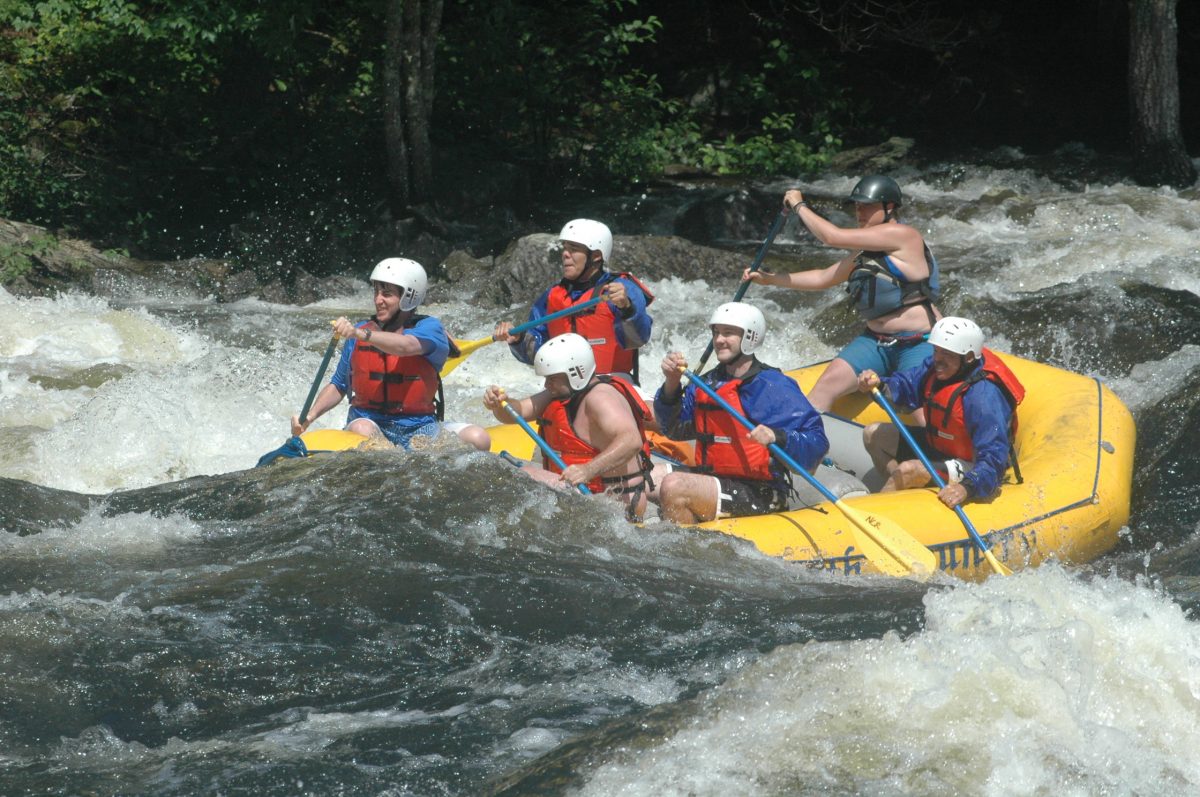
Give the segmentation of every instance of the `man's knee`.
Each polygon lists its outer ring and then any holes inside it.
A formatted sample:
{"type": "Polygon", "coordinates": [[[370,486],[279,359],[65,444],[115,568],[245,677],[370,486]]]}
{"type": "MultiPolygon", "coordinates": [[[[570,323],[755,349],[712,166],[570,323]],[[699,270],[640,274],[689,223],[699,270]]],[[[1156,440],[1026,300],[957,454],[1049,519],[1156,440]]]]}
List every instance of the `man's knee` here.
{"type": "Polygon", "coordinates": [[[671,472],[664,475],[658,484],[657,489],[661,503],[665,504],[679,501],[686,498],[686,479],[682,473],[671,472]]]}
{"type": "Polygon", "coordinates": [[[899,489],[905,489],[922,487],[929,483],[931,477],[919,460],[908,460],[898,464],[893,476],[899,489]]]}

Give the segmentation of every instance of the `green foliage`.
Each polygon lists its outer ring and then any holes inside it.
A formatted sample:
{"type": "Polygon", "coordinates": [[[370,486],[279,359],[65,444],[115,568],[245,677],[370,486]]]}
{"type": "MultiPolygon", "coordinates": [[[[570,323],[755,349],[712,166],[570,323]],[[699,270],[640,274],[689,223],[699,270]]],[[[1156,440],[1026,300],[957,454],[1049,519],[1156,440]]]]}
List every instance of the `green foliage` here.
{"type": "MultiPolygon", "coordinates": [[[[348,0],[342,3],[185,0],[0,0],[0,215],[80,231],[107,246],[163,254],[178,250],[244,258],[262,269],[314,269],[361,241],[376,219],[384,190],[383,78],[385,5],[374,0],[348,0]]],[[[671,164],[684,164],[724,174],[766,175],[802,173],[820,167],[840,145],[840,130],[861,126],[861,113],[838,85],[834,65],[822,62],[760,17],[749,17],[742,62],[690,44],[705,63],[680,70],[670,62],[663,19],[631,0],[582,0],[565,6],[532,0],[447,0],[439,44],[432,137],[436,148],[488,160],[517,162],[550,181],[616,186],[652,180],[671,164]]]]}
{"type": "Polygon", "coordinates": [[[504,0],[483,5],[474,0],[459,0],[455,7],[462,16],[446,26],[439,90],[450,130],[497,136],[491,152],[560,166],[579,181],[619,186],[651,180],[674,162],[721,173],[760,176],[809,172],[822,166],[842,144],[836,130],[855,119],[852,104],[823,74],[818,65],[797,57],[792,46],[779,37],[768,42],[753,70],[722,66],[717,79],[729,85],[722,94],[730,99],[722,108],[667,95],[658,76],[640,65],[650,60],[664,23],[656,16],[636,17],[637,3],[590,0],[573,5],[570,13],[549,13],[532,3],[504,0]],[[721,119],[741,120],[735,132],[715,133],[721,119]]]}
{"type": "Polygon", "coordinates": [[[52,226],[107,230],[121,243],[144,245],[206,220],[195,212],[196,197],[210,196],[206,210],[263,192],[263,186],[286,190],[270,170],[282,160],[295,156],[286,180],[336,167],[337,160],[313,149],[323,135],[295,135],[308,125],[322,131],[322,122],[351,135],[369,125],[350,97],[359,66],[355,51],[364,32],[359,13],[368,1],[340,4],[335,18],[322,17],[322,5],[306,0],[273,5],[247,0],[219,3],[191,0],[137,4],[120,0],[0,0],[0,213],[52,226]],[[314,172],[301,166],[307,156],[313,158],[314,172]]]}
{"type": "Polygon", "coordinates": [[[48,254],[57,244],[56,238],[49,235],[40,235],[31,238],[28,242],[5,245],[0,245],[0,285],[9,285],[30,272],[34,265],[34,258],[48,254]]]}
{"type": "Polygon", "coordinates": [[[704,143],[697,150],[703,168],[722,174],[734,174],[763,176],[810,173],[827,164],[830,156],[840,148],[841,142],[830,133],[825,133],[815,148],[796,136],[794,113],[769,114],[762,122],[762,132],[739,141],[732,134],[721,143],[704,143]]]}

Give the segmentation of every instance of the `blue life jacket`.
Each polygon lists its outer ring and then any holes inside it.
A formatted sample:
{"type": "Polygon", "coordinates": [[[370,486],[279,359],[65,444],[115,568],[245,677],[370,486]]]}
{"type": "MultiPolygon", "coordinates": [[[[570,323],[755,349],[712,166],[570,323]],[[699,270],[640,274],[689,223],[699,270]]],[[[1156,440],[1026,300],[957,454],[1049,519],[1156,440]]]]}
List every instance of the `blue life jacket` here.
{"type": "MultiPolygon", "coordinates": [[[[930,272],[927,278],[914,282],[909,281],[886,253],[864,251],[856,258],[855,266],[847,280],[846,290],[859,312],[868,320],[889,314],[905,306],[925,304],[927,308],[940,294],[938,265],[927,244],[924,253],[930,272]]],[[[931,325],[933,320],[930,309],[931,325]]]]}

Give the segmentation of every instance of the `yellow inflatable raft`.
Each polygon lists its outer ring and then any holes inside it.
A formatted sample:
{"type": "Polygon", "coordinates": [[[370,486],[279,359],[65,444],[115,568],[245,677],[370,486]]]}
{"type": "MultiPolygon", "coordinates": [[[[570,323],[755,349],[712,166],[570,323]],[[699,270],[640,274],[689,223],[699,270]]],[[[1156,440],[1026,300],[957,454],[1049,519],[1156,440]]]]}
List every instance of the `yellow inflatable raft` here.
{"type": "MultiPolygon", "coordinates": [[[[1026,387],[1027,394],[1018,411],[1019,425],[1016,448],[1023,483],[1017,483],[1011,468],[998,495],[987,501],[972,500],[963,505],[968,516],[997,559],[1013,570],[1037,565],[1051,557],[1069,563],[1087,563],[1115,547],[1119,530],[1128,522],[1136,430],[1130,412],[1114,394],[1098,380],[1003,353],[999,354],[1026,387]]],[[[878,572],[854,545],[855,528],[833,503],[822,501],[808,507],[777,514],[712,521],[698,526],[750,540],[766,554],[846,574],[878,572]]],[[[938,501],[935,487],[882,494],[846,493],[841,502],[862,514],[887,518],[937,554],[940,569],[962,579],[981,580],[994,572],[955,513],[938,501]]],[[[841,398],[826,419],[833,462],[873,488],[882,481],[872,470],[861,446],[861,426],[888,419],[885,412],[864,394],[841,398]]],[[[534,457],[534,447],[518,426],[509,425],[491,428],[494,452],[505,450],[526,460],[534,457]]],[[[807,393],[826,365],[822,363],[789,372],[807,393]]]]}

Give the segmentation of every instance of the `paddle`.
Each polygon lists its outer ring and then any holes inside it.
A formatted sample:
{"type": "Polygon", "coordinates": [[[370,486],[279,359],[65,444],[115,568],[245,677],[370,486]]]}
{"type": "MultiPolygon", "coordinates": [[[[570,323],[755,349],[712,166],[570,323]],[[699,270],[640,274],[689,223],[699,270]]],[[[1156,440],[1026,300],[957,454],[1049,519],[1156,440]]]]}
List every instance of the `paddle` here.
{"type": "MultiPolygon", "coordinates": [[[[792,212],[790,208],[784,207],[774,221],[749,270],[753,272],[758,271],[767,252],[774,239],[792,212]]],[[[713,346],[711,338],[699,361],[696,372],[703,371],[704,366],[713,351],[713,346]]],[[[741,301],[751,283],[749,280],[744,280],[740,285],[733,298],[733,302],[741,301]]]]}
{"type": "MultiPolygon", "coordinates": [[[[307,424],[307,415],[313,403],[339,339],[336,332],[331,338],[298,419],[302,425],[307,424]]],[[[257,462],[256,467],[270,464],[282,457],[302,458],[308,456],[309,452],[300,436],[292,436],[282,446],[261,456],[257,462]]]]}
{"type": "MultiPolygon", "coordinates": [[[[947,485],[907,428],[901,421],[891,403],[878,388],[874,387],[872,391],[874,397],[887,413],[892,422],[899,430],[910,447],[914,450],[926,469],[932,476],[939,488],[943,488],[947,485]]],[[[1003,575],[1012,575],[1012,571],[999,561],[985,543],[960,505],[953,508],[974,542],[985,557],[995,573],[1003,575]]]]}
{"type": "MultiPolygon", "coordinates": [[[[517,335],[528,330],[555,320],[582,312],[595,306],[604,299],[600,295],[589,300],[524,323],[512,328],[508,334],[517,335]]],[[[494,338],[489,337],[468,341],[454,341],[459,351],[458,355],[447,359],[441,370],[440,374],[443,378],[460,365],[471,354],[475,351],[494,342],[494,338]]]]}
{"type": "MultiPolygon", "coordinates": [[[[855,535],[855,544],[871,563],[886,575],[927,577],[937,570],[938,560],[937,556],[891,520],[874,515],[864,514],[846,504],[791,458],[778,444],[772,443],[768,447],[775,456],[788,467],[799,474],[827,500],[833,503],[866,537],[855,535]]],[[[736,410],[711,387],[695,374],[685,368],[682,373],[693,384],[750,431],[757,426],[736,410]]]]}
{"type": "Polygon", "coordinates": [[[326,350],[299,417],[300,424],[304,426],[307,422],[307,415],[313,403],[339,339],[336,332],[331,338],[326,350]]]}
{"type": "MultiPolygon", "coordinates": [[[[524,430],[550,460],[562,470],[566,470],[566,465],[559,456],[527,422],[516,409],[511,406],[507,400],[503,399],[500,404],[524,430]]],[[[576,486],[580,492],[590,496],[591,492],[583,483],[576,486]]]]}

